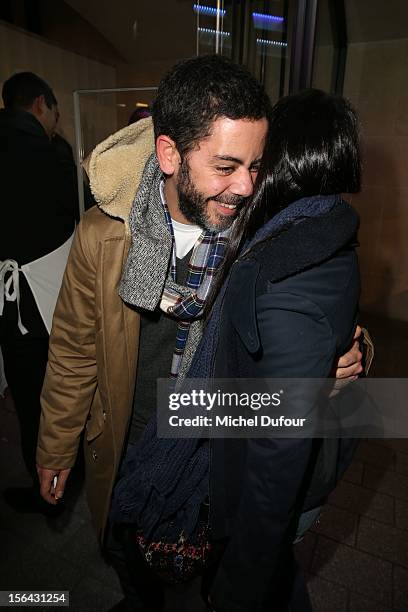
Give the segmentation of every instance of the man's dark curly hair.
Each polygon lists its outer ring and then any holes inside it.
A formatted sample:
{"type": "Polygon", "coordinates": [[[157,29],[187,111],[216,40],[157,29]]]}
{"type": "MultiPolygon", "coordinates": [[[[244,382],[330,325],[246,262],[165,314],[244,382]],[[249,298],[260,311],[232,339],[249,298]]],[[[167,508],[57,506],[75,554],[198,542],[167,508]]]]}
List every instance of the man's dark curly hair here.
{"type": "Polygon", "coordinates": [[[270,102],[261,84],[244,68],[219,55],[209,55],[184,60],[176,64],[160,82],[156,99],[152,109],[155,137],[166,134],[174,141],[180,154],[183,155],[192,150],[198,142],[210,135],[212,123],[218,118],[258,120],[269,116],[270,102]]]}

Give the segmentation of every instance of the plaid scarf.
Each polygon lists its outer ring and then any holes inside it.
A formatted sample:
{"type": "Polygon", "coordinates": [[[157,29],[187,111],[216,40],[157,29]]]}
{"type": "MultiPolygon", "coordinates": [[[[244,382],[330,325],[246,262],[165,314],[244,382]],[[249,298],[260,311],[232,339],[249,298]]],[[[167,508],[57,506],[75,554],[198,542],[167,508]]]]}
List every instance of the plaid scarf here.
{"type": "MultiPolygon", "coordinates": [[[[219,233],[203,231],[195,244],[188,266],[187,287],[194,291],[187,296],[183,298],[171,282],[166,282],[160,304],[160,308],[170,315],[179,320],[175,348],[172,361],[170,376],[176,379],[179,374],[181,364],[192,321],[198,319],[201,315],[210,290],[211,284],[216,270],[222,262],[229,230],[219,233]]],[[[163,190],[164,182],[160,186],[161,199],[168,228],[172,238],[172,248],[170,272],[170,277],[176,284],[176,251],[173,224],[166,203],[163,190]]]]}
{"type": "Polygon", "coordinates": [[[129,218],[129,223],[132,235],[132,243],[122,277],[119,292],[123,299],[134,306],[152,311],[159,307],[165,312],[179,321],[170,374],[171,378],[182,377],[187,371],[202,334],[202,322],[200,318],[209,292],[214,273],[222,261],[229,230],[217,234],[213,232],[203,232],[194,246],[188,269],[188,275],[186,287],[176,283],[176,253],[173,226],[163,193],[163,177],[155,154],[148,159],[129,218]]]}

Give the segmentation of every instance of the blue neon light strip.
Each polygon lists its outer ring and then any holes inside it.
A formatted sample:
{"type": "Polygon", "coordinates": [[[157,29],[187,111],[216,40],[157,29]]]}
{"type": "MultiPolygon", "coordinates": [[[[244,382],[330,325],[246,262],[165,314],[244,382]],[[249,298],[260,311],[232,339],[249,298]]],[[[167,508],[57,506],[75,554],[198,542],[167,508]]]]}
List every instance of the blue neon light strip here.
{"type": "Polygon", "coordinates": [[[284,22],[284,17],[277,16],[266,14],[255,12],[251,13],[255,19],[261,19],[267,21],[273,22],[280,23],[284,22]]]}
{"type": "Polygon", "coordinates": [[[222,15],[220,16],[225,16],[226,12],[226,10],[197,4],[193,4],[193,9],[196,13],[206,15],[213,16],[222,15]]]}
{"type": "Polygon", "coordinates": [[[257,38],[256,40],[257,44],[262,44],[279,47],[287,47],[287,43],[283,42],[270,40],[266,39],[257,38]]]}
{"type": "MultiPolygon", "coordinates": [[[[217,30],[209,28],[199,27],[198,30],[201,33],[205,33],[215,35],[217,34],[217,30]]],[[[218,31],[218,34],[225,37],[229,37],[230,36],[230,32],[222,31],[218,31]]]]}

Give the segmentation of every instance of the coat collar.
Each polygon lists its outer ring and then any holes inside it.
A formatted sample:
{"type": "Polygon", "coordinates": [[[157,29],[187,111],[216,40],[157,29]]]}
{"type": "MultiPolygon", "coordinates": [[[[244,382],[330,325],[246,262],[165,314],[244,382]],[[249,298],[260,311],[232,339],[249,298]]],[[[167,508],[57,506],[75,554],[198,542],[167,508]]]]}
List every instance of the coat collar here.
{"type": "Polygon", "coordinates": [[[32,113],[21,109],[0,109],[0,129],[9,128],[14,129],[42,138],[49,144],[50,140],[43,126],[32,113]]]}
{"type": "Polygon", "coordinates": [[[275,282],[291,276],[328,259],[355,238],[359,223],[359,217],[353,208],[344,200],[338,199],[333,207],[323,214],[309,218],[305,217],[273,234],[265,237],[251,247],[240,259],[255,259],[265,271],[269,280],[275,282]]]}
{"type": "Polygon", "coordinates": [[[110,136],[94,148],[91,154],[84,162],[84,167],[88,175],[92,193],[100,209],[109,216],[120,219],[125,222],[126,234],[130,234],[128,220],[130,212],[146,162],[154,150],[154,137],[152,119],[147,118],[128,126],[110,136]]]}

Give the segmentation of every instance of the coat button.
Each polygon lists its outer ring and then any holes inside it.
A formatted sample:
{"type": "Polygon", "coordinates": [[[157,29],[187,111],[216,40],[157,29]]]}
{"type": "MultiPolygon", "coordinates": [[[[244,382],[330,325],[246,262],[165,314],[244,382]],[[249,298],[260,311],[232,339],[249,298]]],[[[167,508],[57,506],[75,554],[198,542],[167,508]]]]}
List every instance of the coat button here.
{"type": "Polygon", "coordinates": [[[97,461],[98,460],[98,456],[95,450],[93,450],[92,453],[92,457],[94,461],[97,461]]]}

